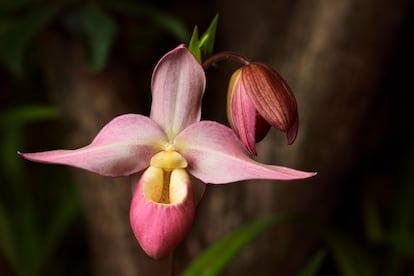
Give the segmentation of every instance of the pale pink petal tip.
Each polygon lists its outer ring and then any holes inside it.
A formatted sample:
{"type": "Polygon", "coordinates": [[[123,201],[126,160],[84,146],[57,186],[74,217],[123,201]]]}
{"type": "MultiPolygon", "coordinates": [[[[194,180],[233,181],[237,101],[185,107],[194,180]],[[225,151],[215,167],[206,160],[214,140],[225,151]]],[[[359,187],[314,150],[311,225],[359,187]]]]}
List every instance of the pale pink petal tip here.
{"type": "Polygon", "coordinates": [[[200,120],[201,112],[201,100],[205,87],[205,74],[203,68],[191,53],[184,45],[181,45],[164,55],[155,67],[152,78],[152,104],[150,117],[161,126],[170,138],[172,138],[187,126],[195,122],[200,120]]]}
{"type": "Polygon", "coordinates": [[[302,179],[314,176],[314,172],[306,172],[280,166],[262,164],[249,158],[244,151],[240,142],[232,130],[216,122],[202,121],[192,125],[183,131],[176,139],[177,148],[180,152],[191,165],[188,169],[190,173],[204,182],[214,184],[224,184],[244,180],[257,179],[280,180],[291,180],[302,179]]]}
{"type": "Polygon", "coordinates": [[[123,176],[135,173],[147,167],[151,158],[156,152],[160,150],[160,146],[167,141],[166,135],[158,125],[150,119],[144,116],[135,114],[126,114],[116,117],[111,121],[100,131],[91,144],[82,148],[75,150],[56,150],[33,153],[17,153],[21,156],[26,159],[37,162],[66,165],[91,171],[101,175],[110,176],[123,176]]]}

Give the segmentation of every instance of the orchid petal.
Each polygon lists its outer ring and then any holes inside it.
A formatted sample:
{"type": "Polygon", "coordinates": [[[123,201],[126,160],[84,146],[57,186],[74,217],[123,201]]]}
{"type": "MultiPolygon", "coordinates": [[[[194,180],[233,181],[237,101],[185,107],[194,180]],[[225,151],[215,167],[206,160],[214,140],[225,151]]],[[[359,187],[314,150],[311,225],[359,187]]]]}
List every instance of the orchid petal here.
{"type": "Polygon", "coordinates": [[[191,188],[190,178],[185,169],[176,169],[171,172],[170,183],[170,198],[173,203],[169,204],[157,202],[160,192],[159,187],[163,185],[163,170],[150,166],[144,173],[138,183],[138,186],[134,194],[131,205],[130,214],[131,226],[138,241],[145,252],[150,256],[157,259],[169,253],[183,240],[191,225],[194,217],[195,209],[194,199],[191,188]]]}
{"type": "Polygon", "coordinates": [[[297,105],[296,100],[291,90],[288,85],[280,75],[270,67],[265,64],[259,63],[254,63],[244,67],[241,74],[241,82],[243,86],[245,86],[247,92],[254,103],[259,114],[272,126],[282,131],[287,133],[288,144],[292,144],[296,137],[298,129],[298,122],[297,105]]]}
{"type": "Polygon", "coordinates": [[[171,140],[182,130],[189,125],[200,120],[201,110],[201,99],[205,86],[205,75],[201,66],[190,52],[182,45],[176,48],[165,55],[158,63],[154,71],[152,79],[152,104],[150,117],[162,127],[171,140]]]}
{"type": "Polygon", "coordinates": [[[255,143],[256,113],[256,108],[253,102],[247,92],[244,86],[239,81],[241,69],[234,73],[230,82],[229,101],[228,99],[229,104],[228,108],[230,109],[228,113],[230,118],[229,118],[234,128],[246,149],[252,154],[257,155],[255,143]]]}
{"type": "Polygon", "coordinates": [[[206,183],[219,184],[243,180],[254,179],[289,180],[307,178],[316,174],[312,172],[305,172],[279,166],[275,166],[262,164],[251,159],[246,155],[240,142],[237,137],[231,129],[218,123],[210,121],[202,121],[188,127],[176,137],[176,150],[180,152],[188,162],[188,169],[190,173],[201,180],[206,183]]]}
{"type": "Polygon", "coordinates": [[[115,118],[106,125],[99,133],[90,145],[84,147],[76,150],[56,150],[34,153],[19,153],[25,158],[32,161],[57,164],[62,164],[84,169],[106,176],[123,176],[138,172],[148,166],[153,155],[160,150],[163,144],[167,143],[167,139],[165,134],[157,124],[147,117],[135,114],[126,114],[115,118]]]}

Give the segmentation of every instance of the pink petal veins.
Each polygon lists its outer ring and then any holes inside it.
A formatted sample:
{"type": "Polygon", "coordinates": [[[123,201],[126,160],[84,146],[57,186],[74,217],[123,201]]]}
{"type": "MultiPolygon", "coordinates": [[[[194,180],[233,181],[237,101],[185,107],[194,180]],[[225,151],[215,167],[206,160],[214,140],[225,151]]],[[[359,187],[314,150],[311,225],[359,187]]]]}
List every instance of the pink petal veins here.
{"type": "Polygon", "coordinates": [[[19,153],[25,158],[32,161],[56,164],[62,164],[84,169],[106,176],[120,176],[129,175],[139,171],[148,166],[151,158],[154,154],[160,150],[163,144],[167,143],[167,139],[165,134],[157,124],[147,117],[141,115],[131,114],[126,114],[115,118],[106,125],[99,133],[90,145],[74,150],[56,150],[34,153],[19,153]]]}
{"type": "Polygon", "coordinates": [[[164,129],[170,139],[172,139],[182,130],[189,125],[200,120],[200,110],[201,100],[205,86],[205,76],[204,71],[201,66],[190,52],[182,45],[176,48],[165,55],[159,62],[154,70],[152,80],[152,104],[150,117],[164,129]]]}
{"type": "Polygon", "coordinates": [[[201,180],[206,183],[219,184],[251,179],[289,180],[306,178],[316,175],[312,172],[305,172],[292,169],[285,167],[268,165],[262,164],[251,159],[246,155],[240,142],[232,130],[225,126],[215,122],[207,121],[202,121],[188,127],[176,137],[176,148],[184,157],[188,163],[188,169],[190,173],[201,180]]]}

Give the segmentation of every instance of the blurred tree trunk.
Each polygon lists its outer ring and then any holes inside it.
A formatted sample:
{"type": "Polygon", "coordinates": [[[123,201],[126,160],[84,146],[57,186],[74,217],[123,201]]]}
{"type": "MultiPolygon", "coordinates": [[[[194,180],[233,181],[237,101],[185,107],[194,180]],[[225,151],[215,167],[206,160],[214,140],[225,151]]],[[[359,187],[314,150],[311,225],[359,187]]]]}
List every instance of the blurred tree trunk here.
{"type": "MultiPolygon", "coordinates": [[[[220,16],[218,48],[237,51],[252,59],[270,64],[285,77],[297,96],[300,116],[299,136],[293,146],[287,147],[285,137],[273,130],[259,146],[259,159],[264,162],[289,166],[299,169],[319,171],[319,175],[311,180],[283,183],[261,181],[209,187],[198,208],[195,222],[190,234],[176,252],[176,269],[179,273],[201,250],[230,231],[244,224],[276,212],[301,211],[326,219],[330,214],[353,163],[360,153],[358,141],[363,135],[367,125],[366,116],[388,64],[390,55],[406,14],[409,0],[396,0],[391,5],[386,0],[346,0],[342,1],[320,0],[276,1],[272,0],[248,1],[229,0],[216,2],[220,16]]],[[[112,66],[102,73],[96,75],[88,72],[79,46],[60,37],[48,37],[46,43],[45,74],[56,101],[67,113],[72,136],[68,144],[72,148],[84,145],[92,140],[102,126],[116,115],[129,112],[144,113],[131,104],[129,93],[138,89],[131,86],[130,77],[123,69],[112,66]]],[[[129,225],[129,207],[131,195],[131,183],[138,178],[114,179],[74,170],[82,195],[89,225],[95,275],[165,275],[168,268],[168,260],[152,261],[142,252],[134,238],[129,225]]],[[[304,262],[316,244],[316,238],[298,225],[281,225],[274,228],[243,252],[227,271],[227,275],[292,275],[304,262]]],[[[219,114],[208,114],[224,122],[227,78],[223,78],[221,82],[209,85],[204,107],[216,109],[217,104],[224,110],[219,114]]]]}
{"type": "MultiPolygon", "coordinates": [[[[391,4],[387,0],[349,0],[341,1],[323,0],[275,1],[271,0],[251,1],[230,1],[217,1],[221,15],[218,41],[222,42],[220,48],[239,52],[253,60],[269,63],[285,77],[296,95],[299,104],[300,122],[299,135],[294,145],[287,148],[286,136],[273,132],[259,145],[259,159],[267,163],[282,164],[300,169],[318,171],[319,175],[313,179],[286,183],[276,183],[253,181],[243,184],[210,187],[200,206],[193,233],[189,236],[186,246],[191,255],[237,226],[275,212],[298,211],[326,219],[331,213],[352,169],[353,163],[363,152],[360,140],[365,139],[364,132],[370,125],[368,114],[375,100],[376,94],[381,88],[382,79],[387,72],[390,59],[404,22],[408,15],[409,0],[397,0],[391,4]]],[[[300,225],[282,225],[273,228],[268,234],[246,250],[228,270],[226,275],[292,275],[299,269],[314,247],[316,238],[300,225]]],[[[221,88],[212,89],[207,93],[218,93],[209,105],[217,104],[217,99],[224,98],[225,89],[221,88]]]]}

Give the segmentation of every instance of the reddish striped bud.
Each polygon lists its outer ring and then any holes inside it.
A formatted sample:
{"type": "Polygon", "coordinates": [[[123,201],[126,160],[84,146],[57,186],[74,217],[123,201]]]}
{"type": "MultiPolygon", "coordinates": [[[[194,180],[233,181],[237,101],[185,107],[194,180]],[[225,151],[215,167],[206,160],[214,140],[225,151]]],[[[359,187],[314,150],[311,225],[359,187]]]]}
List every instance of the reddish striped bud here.
{"type": "Polygon", "coordinates": [[[289,145],[293,143],[296,137],[298,129],[298,116],[296,100],[291,90],[287,84],[279,74],[267,65],[260,63],[250,63],[234,72],[230,81],[228,92],[228,116],[230,123],[249,152],[256,155],[256,149],[255,144],[264,138],[271,126],[281,131],[286,133],[289,145]]]}

